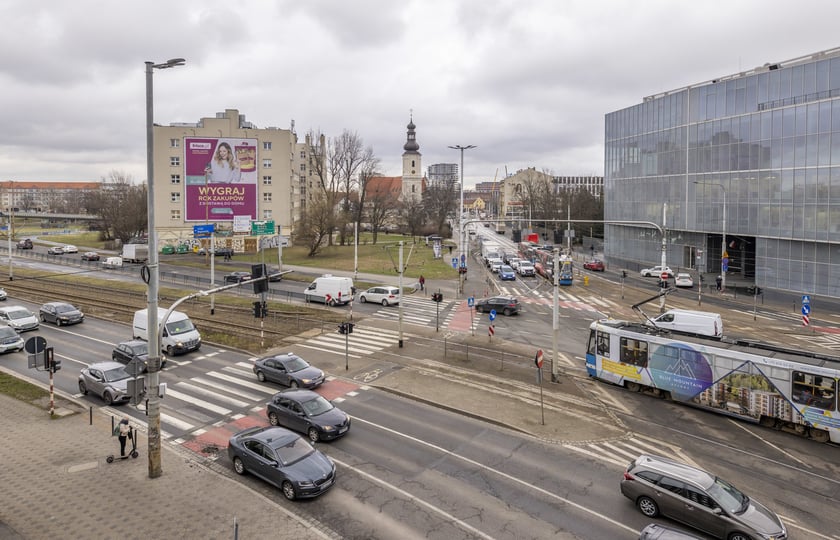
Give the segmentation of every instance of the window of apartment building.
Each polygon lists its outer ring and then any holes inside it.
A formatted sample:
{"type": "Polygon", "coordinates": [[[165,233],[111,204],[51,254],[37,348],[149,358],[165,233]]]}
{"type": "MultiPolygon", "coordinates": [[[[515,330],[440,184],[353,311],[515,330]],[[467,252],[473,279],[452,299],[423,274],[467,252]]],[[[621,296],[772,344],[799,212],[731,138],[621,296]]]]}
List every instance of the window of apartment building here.
{"type": "Polygon", "coordinates": [[[179,202],[180,200],[180,192],[171,192],[170,194],[170,198],[171,202],[179,202]]]}
{"type": "Polygon", "coordinates": [[[177,209],[174,209],[170,211],[170,220],[173,221],[180,221],[181,219],[181,211],[177,209]]]}
{"type": "Polygon", "coordinates": [[[269,192],[264,192],[263,195],[263,202],[268,203],[272,202],[272,194],[269,192]]]}
{"type": "Polygon", "coordinates": [[[270,210],[263,210],[263,214],[262,218],[265,220],[271,220],[272,218],[272,211],[270,210]]]}
{"type": "Polygon", "coordinates": [[[263,159],[262,163],[262,167],[265,168],[271,168],[271,159],[263,159]]]}
{"type": "Polygon", "coordinates": [[[170,180],[171,184],[180,184],[181,182],[181,178],[180,174],[173,174],[170,176],[170,180]]]}
{"type": "Polygon", "coordinates": [[[306,152],[305,150],[301,150],[300,154],[300,158],[302,159],[306,159],[306,152]]]}
{"type": "Polygon", "coordinates": [[[300,171],[303,173],[305,173],[306,169],[306,165],[305,163],[301,163],[300,166],[300,171]]]}
{"type": "Polygon", "coordinates": [[[178,148],[180,145],[180,140],[176,138],[172,138],[174,139],[170,139],[170,147],[173,148],[178,148]]]}
{"type": "Polygon", "coordinates": [[[270,176],[263,176],[262,179],[264,185],[271,185],[272,183],[272,177],[270,176]]]}
{"type": "Polygon", "coordinates": [[[263,149],[266,150],[271,150],[272,148],[272,142],[268,141],[264,141],[263,144],[263,149]]]}
{"type": "Polygon", "coordinates": [[[180,157],[176,156],[171,156],[170,159],[170,166],[180,166],[180,157]]]}

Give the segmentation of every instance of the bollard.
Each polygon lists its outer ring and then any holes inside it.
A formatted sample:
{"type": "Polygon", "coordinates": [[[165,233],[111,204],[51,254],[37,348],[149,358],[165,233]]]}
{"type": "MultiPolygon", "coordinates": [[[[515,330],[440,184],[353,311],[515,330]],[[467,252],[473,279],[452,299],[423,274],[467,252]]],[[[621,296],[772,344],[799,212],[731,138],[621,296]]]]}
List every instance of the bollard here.
{"type": "Polygon", "coordinates": [[[92,425],[93,423],[93,406],[89,407],[89,425],[92,425]]]}

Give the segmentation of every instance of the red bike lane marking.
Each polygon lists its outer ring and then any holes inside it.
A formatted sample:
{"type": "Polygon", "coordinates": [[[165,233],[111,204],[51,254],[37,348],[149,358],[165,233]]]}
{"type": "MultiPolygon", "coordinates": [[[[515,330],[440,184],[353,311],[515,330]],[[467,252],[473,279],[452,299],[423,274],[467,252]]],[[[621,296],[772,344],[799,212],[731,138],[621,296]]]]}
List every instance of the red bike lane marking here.
{"type": "Polygon", "coordinates": [[[450,330],[459,331],[470,331],[472,326],[472,310],[468,305],[466,300],[464,300],[459,303],[455,309],[453,316],[450,320],[448,327],[450,330]]]}

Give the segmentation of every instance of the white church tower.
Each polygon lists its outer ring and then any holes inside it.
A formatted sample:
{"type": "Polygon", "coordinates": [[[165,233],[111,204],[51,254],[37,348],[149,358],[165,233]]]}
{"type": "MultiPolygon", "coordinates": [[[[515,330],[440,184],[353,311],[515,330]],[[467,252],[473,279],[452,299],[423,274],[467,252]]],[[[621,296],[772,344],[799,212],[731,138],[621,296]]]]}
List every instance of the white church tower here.
{"type": "Polygon", "coordinates": [[[411,115],[409,124],[407,126],[407,140],[404,146],[404,152],[402,158],[402,175],[401,196],[402,200],[407,200],[414,197],[418,198],[422,197],[422,176],[421,155],[419,151],[419,145],[416,141],[415,128],[413,121],[413,115],[411,115]]]}

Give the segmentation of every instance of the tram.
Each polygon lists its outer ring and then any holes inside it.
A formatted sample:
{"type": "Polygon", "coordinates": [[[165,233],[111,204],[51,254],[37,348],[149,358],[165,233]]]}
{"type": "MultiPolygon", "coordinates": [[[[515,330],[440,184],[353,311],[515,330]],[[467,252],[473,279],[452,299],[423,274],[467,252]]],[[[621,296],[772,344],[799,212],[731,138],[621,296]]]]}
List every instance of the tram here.
{"type": "Polygon", "coordinates": [[[837,385],[840,378],[840,357],[780,347],[752,340],[708,337],[659,329],[639,323],[607,319],[591,323],[586,355],[586,368],[589,376],[636,391],[641,391],[678,402],[683,402],[719,413],[805,436],[820,442],[840,443],[840,415],[838,411],[837,385]]]}

